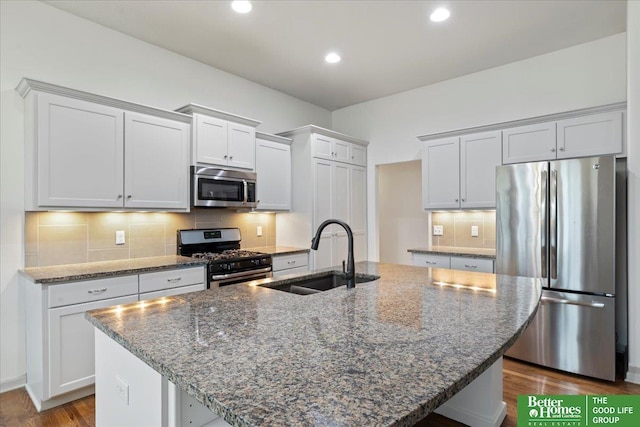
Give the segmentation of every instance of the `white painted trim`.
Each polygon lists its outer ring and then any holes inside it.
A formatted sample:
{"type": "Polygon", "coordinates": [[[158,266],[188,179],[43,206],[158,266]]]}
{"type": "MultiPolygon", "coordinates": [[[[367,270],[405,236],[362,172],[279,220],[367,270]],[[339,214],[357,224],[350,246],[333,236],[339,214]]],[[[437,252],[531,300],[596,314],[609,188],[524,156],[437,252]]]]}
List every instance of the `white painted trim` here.
{"type": "Polygon", "coordinates": [[[0,393],[2,393],[23,387],[26,383],[26,374],[24,374],[19,376],[0,381],[0,393]]]}
{"type": "Polygon", "coordinates": [[[322,135],[339,139],[343,141],[350,142],[359,145],[365,146],[365,147],[369,145],[369,142],[344,134],[328,129],[313,125],[307,125],[286,131],[277,133],[278,136],[283,136],[289,138],[291,138],[297,135],[311,133],[321,134],[322,135]]]}
{"type": "Polygon", "coordinates": [[[24,99],[32,91],[38,91],[77,99],[109,106],[129,111],[137,112],[154,116],[161,117],[190,124],[192,119],[190,115],[141,104],[86,92],[28,78],[24,77],[15,89],[24,99]]]}
{"type": "Polygon", "coordinates": [[[64,404],[90,395],[95,394],[95,385],[90,385],[55,397],[45,401],[40,400],[28,384],[26,384],[25,388],[38,412],[44,411],[64,404]]]}
{"type": "Polygon", "coordinates": [[[500,427],[507,414],[507,408],[506,403],[502,401],[490,417],[470,412],[461,407],[453,407],[445,404],[438,408],[435,412],[446,417],[470,426],[479,427],[500,427]]]}
{"type": "Polygon", "coordinates": [[[263,123],[260,121],[231,113],[226,112],[197,104],[190,103],[190,104],[184,106],[176,109],[177,112],[191,115],[195,113],[202,114],[224,120],[246,125],[254,128],[263,123]]]}
{"type": "Polygon", "coordinates": [[[640,367],[629,365],[625,380],[627,382],[638,384],[640,384],[640,367]]]}
{"type": "Polygon", "coordinates": [[[416,137],[421,141],[426,141],[448,137],[460,136],[472,133],[500,130],[508,128],[530,125],[546,122],[554,121],[577,117],[587,115],[612,111],[621,110],[625,110],[627,106],[627,102],[621,102],[607,105],[552,114],[517,120],[475,127],[424,135],[416,137]]]}

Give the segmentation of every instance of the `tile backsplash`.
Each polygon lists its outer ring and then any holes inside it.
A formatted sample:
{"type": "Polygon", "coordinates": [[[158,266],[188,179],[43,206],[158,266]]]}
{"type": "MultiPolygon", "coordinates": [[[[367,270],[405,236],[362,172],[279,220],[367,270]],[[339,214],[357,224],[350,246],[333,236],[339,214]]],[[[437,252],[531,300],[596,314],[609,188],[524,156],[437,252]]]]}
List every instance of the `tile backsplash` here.
{"type": "Polygon", "coordinates": [[[432,236],[432,244],[438,246],[470,247],[473,248],[489,248],[494,249],[496,246],[496,215],[494,210],[490,211],[468,211],[432,212],[432,225],[443,225],[444,232],[442,236],[432,236]],[[478,226],[478,237],[471,237],[471,226],[478,226]]]}
{"type": "Polygon", "coordinates": [[[176,231],[180,229],[218,227],[237,227],[241,229],[243,248],[275,245],[275,214],[241,213],[224,209],[192,209],[190,213],[121,213],[115,212],[101,213],[59,212],[25,212],[25,267],[32,267],[168,255],[176,254],[176,231]],[[117,230],[125,230],[125,245],[115,245],[115,234],[117,230]],[[262,236],[257,238],[257,226],[262,226],[262,236]]]}

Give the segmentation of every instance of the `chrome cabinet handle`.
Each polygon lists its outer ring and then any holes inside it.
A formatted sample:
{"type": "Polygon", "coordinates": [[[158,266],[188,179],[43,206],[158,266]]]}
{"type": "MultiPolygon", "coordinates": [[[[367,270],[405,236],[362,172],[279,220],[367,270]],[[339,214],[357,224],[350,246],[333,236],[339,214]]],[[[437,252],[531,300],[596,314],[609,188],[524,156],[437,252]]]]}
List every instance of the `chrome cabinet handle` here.
{"type": "Polygon", "coordinates": [[[464,202],[465,202],[465,198],[462,198],[461,201],[464,202]]]}
{"type": "Polygon", "coordinates": [[[229,156],[229,160],[233,160],[233,156],[229,156]]]}
{"type": "Polygon", "coordinates": [[[167,282],[172,283],[176,283],[180,281],[181,281],[182,278],[180,277],[176,277],[178,278],[173,278],[167,279],[167,282]]]}
{"type": "Polygon", "coordinates": [[[120,194],[118,195],[117,196],[117,200],[119,200],[123,198],[123,196],[124,195],[120,194]]]}
{"type": "Polygon", "coordinates": [[[289,261],[286,263],[291,264],[295,264],[296,262],[294,259],[293,261],[289,261]]]}
{"type": "Polygon", "coordinates": [[[457,198],[454,199],[456,203],[457,202],[460,200],[457,198]]]}
{"type": "Polygon", "coordinates": [[[550,148],[552,149],[549,151],[554,152],[557,150],[555,148],[550,148]]]}
{"type": "Polygon", "coordinates": [[[424,262],[427,264],[432,265],[436,265],[437,263],[438,262],[426,261],[424,262]]]}
{"type": "Polygon", "coordinates": [[[564,147],[560,147],[559,150],[559,151],[563,151],[566,149],[564,147]]]}
{"type": "Polygon", "coordinates": [[[223,158],[226,159],[229,157],[226,155],[224,155],[223,158]]]}
{"type": "Polygon", "coordinates": [[[465,264],[463,265],[467,268],[471,268],[476,269],[477,267],[477,265],[473,265],[465,264]]]}
{"type": "Polygon", "coordinates": [[[100,289],[88,290],[89,295],[90,294],[100,294],[108,290],[106,289],[108,288],[98,288],[100,289]]]}

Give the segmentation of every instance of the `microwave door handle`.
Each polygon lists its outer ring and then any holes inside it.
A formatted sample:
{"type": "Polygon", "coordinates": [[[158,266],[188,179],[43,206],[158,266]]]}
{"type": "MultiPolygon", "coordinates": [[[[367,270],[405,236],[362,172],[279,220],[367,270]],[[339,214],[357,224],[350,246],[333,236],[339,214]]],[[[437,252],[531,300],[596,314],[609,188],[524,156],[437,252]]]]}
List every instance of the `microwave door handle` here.
{"type": "Polygon", "coordinates": [[[246,180],[243,180],[244,195],[244,199],[243,203],[245,206],[248,202],[248,184],[246,180]]]}

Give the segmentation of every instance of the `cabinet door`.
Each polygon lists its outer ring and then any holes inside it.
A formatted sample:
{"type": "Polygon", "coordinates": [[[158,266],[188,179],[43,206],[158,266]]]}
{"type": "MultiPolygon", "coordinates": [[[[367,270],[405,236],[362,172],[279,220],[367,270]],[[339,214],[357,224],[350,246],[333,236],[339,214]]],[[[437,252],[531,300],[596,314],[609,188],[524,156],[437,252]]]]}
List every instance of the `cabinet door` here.
{"type": "Polygon", "coordinates": [[[234,167],[255,170],[255,149],[256,145],[255,132],[255,128],[240,124],[228,123],[228,165],[234,167]]]}
{"type": "Polygon", "coordinates": [[[361,166],[366,166],[366,155],[367,151],[366,147],[351,143],[350,146],[350,163],[361,166]]]}
{"type": "Polygon", "coordinates": [[[129,208],[187,210],[189,206],[188,194],[189,180],[189,148],[190,144],[189,131],[189,124],[137,113],[126,112],[125,120],[125,207],[129,208]]]}
{"type": "Polygon", "coordinates": [[[354,240],[354,257],[356,261],[368,260],[367,247],[367,227],[366,202],[367,198],[366,173],[366,168],[357,166],[350,166],[350,176],[349,180],[350,186],[350,220],[349,224],[353,230],[354,240]]]}
{"type": "Polygon", "coordinates": [[[438,140],[423,142],[423,148],[422,169],[423,203],[424,209],[455,209],[460,207],[459,194],[460,186],[459,137],[452,137],[438,140]]]}
{"type": "Polygon", "coordinates": [[[226,166],[228,157],[227,148],[228,123],[227,121],[199,114],[194,114],[195,136],[195,162],[226,166]]]}
{"type": "Polygon", "coordinates": [[[312,149],[313,157],[326,159],[330,160],[333,159],[333,150],[334,142],[333,138],[317,134],[312,134],[312,149]]]}
{"type": "Polygon", "coordinates": [[[502,150],[501,131],[496,131],[462,136],[460,140],[460,196],[461,208],[496,208],[496,188],[495,183],[496,167],[501,165],[502,150]]]}
{"type": "MultiPolygon", "coordinates": [[[[315,233],[319,225],[326,220],[332,218],[332,170],[333,162],[316,159],[313,161],[314,173],[314,182],[313,195],[314,201],[313,222],[312,220],[313,228],[312,233],[315,233]]],[[[318,249],[312,253],[314,262],[313,269],[323,268],[331,266],[333,258],[332,242],[333,226],[328,226],[323,231],[318,249]]]]}
{"type": "MultiPolygon", "coordinates": [[[[332,208],[331,217],[342,221],[349,224],[350,220],[350,165],[334,162],[332,166],[332,208]]],[[[333,239],[334,252],[332,265],[340,265],[341,261],[347,259],[347,232],[341,227],[334,224],[333,229],[334,241],[333,239]]]]}
{"type": "Polygon", "coordinates": [[[123,111],[118,109],[55,95],[41,93],[37,95],[37,127],[36,131],[37,145],[37,204],[42,207],[66,207],[119,208],[123,207],[123,111]]]}
{"type": "Polygon", "coordinates": [[[258,205],[258,209],[263,210],[274,210],[287,211],[291,209],[291,148],[289,145],[258,139],[256,141],[256,172],[258,176],[257,195],[258,205]]]}
{"type": "Polygon", "coordinates": [[[340,140],[334,138],[333,151],[333,158],[337,161],[350,163],[350,143],[340,140]]]}
{"type": "Polygon", "coordinates": [[[48,310],[49,329],[48,333],[49,349],[48,347],[49,359],[48,373],[49,381],[49,398],[89,385],[94,384],[94,326],[84,318],[85,311],[134,302],[138,300],[138,294],[129,296],[88,303],[72,305],[48,310]]]}
{"type": "Polygon", "coordinates": [[[557,159],[559,159],[621,153],[623,149],[622,111],[617,111],[557,121],[558,143],[557,159]]]}
{"type": "Polygon", "coordinates": [[[549,160],[556,159],[556,126],[555,122],[544,123],[518,127],[503,130],[503,164],[549,160]]]}

